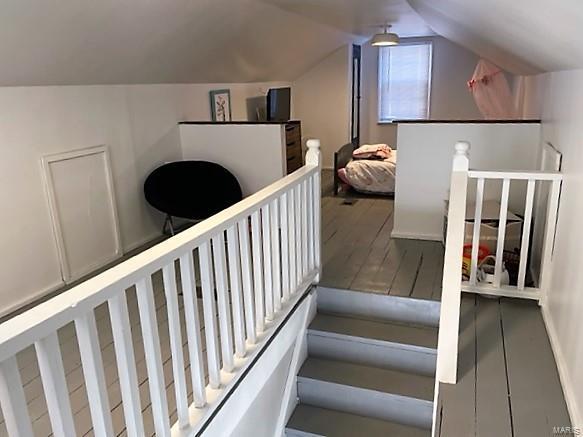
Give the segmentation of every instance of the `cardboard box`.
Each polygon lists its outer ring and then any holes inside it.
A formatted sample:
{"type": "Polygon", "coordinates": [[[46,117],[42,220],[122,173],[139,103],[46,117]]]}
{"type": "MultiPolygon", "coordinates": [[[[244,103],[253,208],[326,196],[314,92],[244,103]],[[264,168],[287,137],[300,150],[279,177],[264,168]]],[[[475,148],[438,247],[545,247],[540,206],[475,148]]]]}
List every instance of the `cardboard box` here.
{"type": "MultiPolygon", "coordinates": [[[[483,202],[481,223],[480,228],[480,244],[489,248],[491,254],[495,254],[497,244],[499,221],[500,203],[496,201],[487,200],[483,202]]],[[[504,244],[504,250],[509,251],[520,250],[522,233],[523,219],[508,210],[504,244]]],[[[464,241],[465,244],[471,244],[473,240],[475,204],[468,204],[466,208],[466,217],[464,241]]],[[[446,202],[444,225],[444,242],[447,226],[448,202],[446,202]]]]}

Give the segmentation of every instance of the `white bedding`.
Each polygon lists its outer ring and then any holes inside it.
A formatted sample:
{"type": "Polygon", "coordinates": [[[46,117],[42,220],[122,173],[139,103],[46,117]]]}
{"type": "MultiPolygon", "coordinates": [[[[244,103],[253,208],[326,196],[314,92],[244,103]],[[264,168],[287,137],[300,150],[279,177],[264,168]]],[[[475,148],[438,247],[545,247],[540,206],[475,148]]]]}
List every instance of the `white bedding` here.
{"type": "Polygon", "coordinates": [[[395,189],[397,150],[391,150],[389,158],[384,160],[354,160],[348,163],[344,170],[344,178],[355,190],[370,193],[380,193],[385,194],[390,193],[394,193],[395,189]]]}

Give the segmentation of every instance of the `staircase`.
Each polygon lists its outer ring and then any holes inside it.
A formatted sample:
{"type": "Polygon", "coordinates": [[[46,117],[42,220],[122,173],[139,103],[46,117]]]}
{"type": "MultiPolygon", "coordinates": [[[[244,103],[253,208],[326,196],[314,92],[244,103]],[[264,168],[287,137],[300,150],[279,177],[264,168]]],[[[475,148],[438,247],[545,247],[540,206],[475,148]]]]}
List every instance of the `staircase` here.
{"type": "Polygon", "coordinates": [[[317,314],[309,327],[307,336],[308,356],[297,376],[298,404],[286,426],[286,437],[326,436],[377,436],[406,437],[429,436],[431,432],[437,349],[437,331],[440,302],[318,287],[317,296],[317,314]]]}

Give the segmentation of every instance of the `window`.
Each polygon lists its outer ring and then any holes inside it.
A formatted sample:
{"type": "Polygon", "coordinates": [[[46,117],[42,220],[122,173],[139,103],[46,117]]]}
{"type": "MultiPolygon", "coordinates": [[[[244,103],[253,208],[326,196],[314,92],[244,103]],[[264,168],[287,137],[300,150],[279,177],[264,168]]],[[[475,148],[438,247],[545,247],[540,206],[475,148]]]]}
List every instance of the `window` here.
{"type": "Polygon", "coordinates": [[[421,43],[405,44],[395,46],[379,48],[379,73],[378,77],[379,97],[379,122],[388,122],[398,119],[426,119],[429,115],[429,101],[430,93],[432,45],[430,41],[421,43]]]}

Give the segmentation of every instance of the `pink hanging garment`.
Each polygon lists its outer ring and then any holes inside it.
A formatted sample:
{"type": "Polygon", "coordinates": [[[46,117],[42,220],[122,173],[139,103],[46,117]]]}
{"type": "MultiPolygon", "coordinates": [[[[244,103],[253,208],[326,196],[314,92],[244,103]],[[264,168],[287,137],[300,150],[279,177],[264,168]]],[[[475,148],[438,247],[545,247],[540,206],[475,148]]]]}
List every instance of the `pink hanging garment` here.
{"type": "Polygon", "coordinates": [[[467,84],[473,96],[477,106],[485,119],[517,119],[517,113],[511,91],[503,71],[495,65],[485,60],[481,59],[478,63],[471,79],[467,84]]]}

